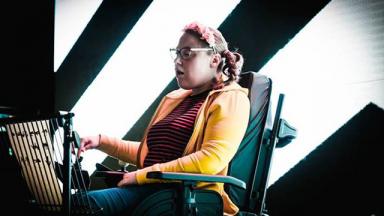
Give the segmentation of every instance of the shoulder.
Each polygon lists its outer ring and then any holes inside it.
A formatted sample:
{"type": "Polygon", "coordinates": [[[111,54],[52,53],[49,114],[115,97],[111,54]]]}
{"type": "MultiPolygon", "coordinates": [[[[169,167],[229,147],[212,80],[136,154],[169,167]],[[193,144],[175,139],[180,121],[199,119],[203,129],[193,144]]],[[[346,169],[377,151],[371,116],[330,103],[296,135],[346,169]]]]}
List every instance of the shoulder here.
{"type": "Polygon", "coordinates": [[[249,103],[248,94],[248,89],[242,87],[237,83],[233,83],[227,86],[222,89],[218,90],[215,92],[213,93],[217,94],[216,102],[224,102],[228,101],[229,102],[233,100],[239,100],[247,102],[248,101],[249,103]]]}
{"type": "Polygon", "coordinates": [[[212,102],[210,108],[211,110],[215,109],[219,109],[223,111],[227,111],[231,113],[236,112],[247,112],[250,108],[250,102],[248,96],[248,89],[244,88],[242,88],[239,84],[235,83],[228,85],[221,90],[215,92],[212,96],[216,97],[215,98],[212,102]],[[216,96],[213,95],[215,94],[216,96]]]}

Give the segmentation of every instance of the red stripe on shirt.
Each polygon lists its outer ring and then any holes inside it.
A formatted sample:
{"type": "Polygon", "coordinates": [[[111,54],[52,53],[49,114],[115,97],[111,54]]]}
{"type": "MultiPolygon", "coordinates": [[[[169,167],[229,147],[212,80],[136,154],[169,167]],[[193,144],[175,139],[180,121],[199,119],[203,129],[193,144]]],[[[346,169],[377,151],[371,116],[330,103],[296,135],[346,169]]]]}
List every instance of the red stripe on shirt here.
{"type": "Polygon", "coordinates": [[[170,113],[166,117],[155,124],[148,131],[147,139],[148,153],[144,161],[144,167],[150,166],[154,164],[167,162],[181,157],[188,142],[192,134],[196,117],[199,110],[206,98],[209,91],[193,96],[190,96],[185,99],[170,113]]]}

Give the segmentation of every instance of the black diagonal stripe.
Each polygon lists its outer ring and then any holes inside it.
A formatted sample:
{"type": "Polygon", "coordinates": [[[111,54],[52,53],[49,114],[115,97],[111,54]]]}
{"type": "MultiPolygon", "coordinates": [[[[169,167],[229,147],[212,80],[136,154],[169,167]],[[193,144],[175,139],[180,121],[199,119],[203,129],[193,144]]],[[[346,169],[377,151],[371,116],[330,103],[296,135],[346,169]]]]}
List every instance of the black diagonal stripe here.
{"type": "Polygon", "coordinates": [[[71,110],[76,103],[104,66],[147,8],[152,1],[146,0],[147,1],[138,0],[134,1],[118,0],[108,0],[102,2],[98,9],[60,66],[55,76],[56,88],[56,110],[71,110]]]}
{"type": "Polygon", "coordinates": [[[231,49],[238,48],[245,58],[244,70],[258,71],[306,25],[330,0],[312,0],[314,1],[298,0],[287,1],[281,0],[260,1],[246,0],[242,0],[227,18],[220,26],[219,29],[229,43],[231,49]]]}

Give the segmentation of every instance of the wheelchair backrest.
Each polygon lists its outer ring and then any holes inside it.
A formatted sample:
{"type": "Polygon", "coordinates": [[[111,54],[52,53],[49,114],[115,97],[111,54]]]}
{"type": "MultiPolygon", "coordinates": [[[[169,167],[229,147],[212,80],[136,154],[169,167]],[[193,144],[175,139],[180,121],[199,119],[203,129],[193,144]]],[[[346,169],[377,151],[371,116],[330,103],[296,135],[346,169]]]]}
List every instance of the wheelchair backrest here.
{"type": "Polygon", "coordinates": [[[229,185],[225,185],[225,189],[233,202],[239,207],[241,211],[250,211],[249,207],[253,197],[257,196],[257,194],[251,194],[253,186],[255,188],[255,178],[257,178],[256,169],[260,154],[264,132],[271,122],[269,115],[270,101],[272,86],[272,81],[266,76],[251,71],[242,73],[240,77],[239,84],[243,87],[248,89],[251,108],[248,126],[244,137],[237,152],[228,167],[228,175],[243,180],[247,185],[247,189],[245,190],[229,185]]]}

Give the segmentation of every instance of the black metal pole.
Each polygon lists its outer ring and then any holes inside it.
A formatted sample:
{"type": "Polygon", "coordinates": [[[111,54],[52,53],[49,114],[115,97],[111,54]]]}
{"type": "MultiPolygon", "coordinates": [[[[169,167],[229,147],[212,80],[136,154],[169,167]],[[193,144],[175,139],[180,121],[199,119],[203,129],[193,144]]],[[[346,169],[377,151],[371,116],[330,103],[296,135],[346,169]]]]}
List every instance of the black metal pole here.
{"type": "Polygon", "coordinates": [[[63,151],[64,151],[63,162],[64,169],[63,176],[63,204],[62,215],[65,216],[70,216],[71,208],[71,150],[72,130],[72,120],[73,114],[69,113],[64,116],[64,141],[63,146],[64,144],[63,151]]]}
{"type": "Polygon", "coordinates": [[[267,149],[266,156],[265,167],[263,168],[260,186],[264,187],[260,190],[262,194],[261,195],[259,201],[258,199],[258,204],[256,207],[256,214],[260,216],[262,216],[263,215],[264,203],[269,176],[270,170],[272,163],[272,159],[277,140],[277,136],[281,114],[284,98],[285,94],[279,94],[278,102],[274,118],[273,127],[271,132],[269,141],[267,149]]]}

